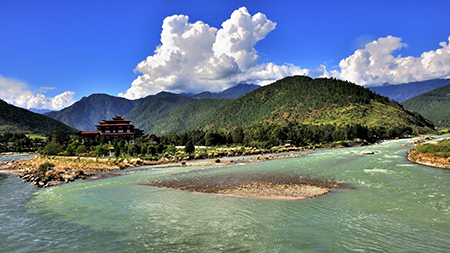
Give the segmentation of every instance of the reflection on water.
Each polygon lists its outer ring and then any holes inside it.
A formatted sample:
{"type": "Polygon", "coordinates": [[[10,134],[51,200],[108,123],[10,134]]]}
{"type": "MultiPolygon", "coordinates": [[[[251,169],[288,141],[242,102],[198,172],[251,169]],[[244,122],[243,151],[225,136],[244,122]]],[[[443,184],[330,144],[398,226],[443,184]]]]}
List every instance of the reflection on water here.
{"type": "Polygon", "coordinates": [[[191,167],[158,169],[94,181],[80,182],[44,189],[36,189],[11,176],[0,175],[0,223],[2,227],[0,247],[6,251],[95,251],[130,252],[152,250],[158,252],[215,252],[220,251],[241,252],[360,251],[367,252],[379,251],[448,252],[450,233],[450,171],[410,164],[405,158],[406,147],[400,147],[409,140],[389,141],[379,146],[316,151],[303,157],[242,165],[221,166],[195,173],[179,173],[196,168],[191,167]],[[343,190],[305,201],[289,201],[245,198],[233,196],[197,193],[141,185],[147,182],[200,175],[213,177],[239,174],[243,176],[269,175],[278,174],[298,175],[306,178],[323,179],[344,183],[353,186],[356,190],[343,190]],[[380,151],[372,155],[362,155],[363,150],[380,151]]]}

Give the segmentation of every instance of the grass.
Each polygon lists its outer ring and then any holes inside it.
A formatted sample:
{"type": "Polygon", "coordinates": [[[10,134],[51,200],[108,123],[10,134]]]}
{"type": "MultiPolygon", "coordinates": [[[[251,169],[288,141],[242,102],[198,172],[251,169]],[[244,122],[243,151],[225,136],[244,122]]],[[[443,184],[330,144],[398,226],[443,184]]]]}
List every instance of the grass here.
{"type": "Polygon", "coordinates": [[[419,154],[423,154],[427,156],[437,157],[444,158],[449,158],[450,156],[450,139],[443,139],[445,140],[441,140],[436,143],[428,143],[422,144],[412,150],[416,151],[415,152],[416,157],[419,154]]]}
{"type": "Polygon", "coordinates": [[[27,137],[31,139],[38,139],[45,140],[48,138],[46,137],[41,135],[35,134],[26,134],[27,137]]]}

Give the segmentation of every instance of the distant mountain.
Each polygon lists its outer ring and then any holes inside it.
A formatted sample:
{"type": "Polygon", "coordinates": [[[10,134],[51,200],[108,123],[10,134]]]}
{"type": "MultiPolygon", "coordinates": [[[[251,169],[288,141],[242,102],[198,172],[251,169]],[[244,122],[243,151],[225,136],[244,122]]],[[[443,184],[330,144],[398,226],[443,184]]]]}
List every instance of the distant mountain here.
{"type": "Polygon", "coordinates": [[[42,114],[47,113],[52,111],[47,109],[43,109],[29,108],[31,109],[27,109],[30,111],[36,113],[42,114]]]}
{"type": "Polygon", "coordinates": [[[450,83],[448,85],[432,90],[414,97],[402,102],[402,105],[408,110],[415,111],[421,114],[426,118],[430,120],[439,128],[450,128],[450,83]]]}
{"type": "Polygon", "coordinates": [[[123,115],[128,113],[135,108],[137,101],[134,101],[123,98],[111,96],[106,94],[93,94],[88,97],[84,97],[72,105],[59,111],[54,111],[43,114],[60,121],[68,125],[83,131],[96,130],[95,126],[103,119],[110,119],[117,115],[123,115]]]}
{"type": "Polygon", "coordinates": [[[228,129],[239,126],[246,126],[261,122],[277,122],[294,121],[306,124],[334,124],[338,125],[347,124],[359,124],[369,127],[411,127],[416,129],[433,127],[433,124],[417,114],[405,111],[401,105],[373,92],[368,89],[349,82],[333,79],[320,78],[314,79],[304,76],[293,76],[284,78],[273,83],[255,90],[240,98],[232,101],[217,109],[214,114],[200,125],[206,130],[228,129]]]}
{"type": "Polygon", "coordinates": [[[6,102],[0,99],[0,133],[8,132],[21,133],[30,133],[46,135],[50,133],[53,129],[61,127],[67,128],[69,132],[73,132],[78,131],[56,120],[46,116],[36,113],[30,111],[22,108],[17,107],[6,102]]]}
{"type": "Polygon", "coordinates": [[[428,91],[441,87],[445,85],[450,84],[450,79],[435,79],[431,80],[417,82],[413,82],[395,85],[387,84],[383,86],[377,87],[369,87],[369,89],[383,96],[389,97],[389,98],[399,102],[402,102],[408,99],[416,96],[428,91]]]}
{"type": "Polygon", "coordinates": [[[259,85],[241,83],[235,86],[218,93],[212,93],[208,91],[199,93],[199,94],[192,95],[193,98],[200,99],[206,98],[219,99],[235,99],[239,98],[252,91],[260,87],[259,85]]]}

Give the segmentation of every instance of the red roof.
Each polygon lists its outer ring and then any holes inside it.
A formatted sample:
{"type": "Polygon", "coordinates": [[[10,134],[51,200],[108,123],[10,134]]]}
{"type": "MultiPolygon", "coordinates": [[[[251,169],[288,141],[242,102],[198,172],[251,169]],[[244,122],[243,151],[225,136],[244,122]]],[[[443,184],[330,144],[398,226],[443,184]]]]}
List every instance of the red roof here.
{"type": "Polygon", "coordinates": [[[132,126],[134,125],[124,123],[118,124],[108,124],[104,123],[106,124],[96,125],[96,127],[103,126],[132,126]]]}
{"type": "Polygon", "coordinates": [[[128,123],[132,121],[130,120],[105,120],[105,123],[119,123],[123,122],[128,123]]]}
{"type": "Polygon", "coordinates": [[[83,131],[82,130],[81,135],[93,135],[98,134],[98,131],[83,131]]]}
{"type": "Polygon", "coordinates": [[[102,135],[133,135],[136,133],[134,132],[128,132],[124,133],[102,133],[102,135]]]}

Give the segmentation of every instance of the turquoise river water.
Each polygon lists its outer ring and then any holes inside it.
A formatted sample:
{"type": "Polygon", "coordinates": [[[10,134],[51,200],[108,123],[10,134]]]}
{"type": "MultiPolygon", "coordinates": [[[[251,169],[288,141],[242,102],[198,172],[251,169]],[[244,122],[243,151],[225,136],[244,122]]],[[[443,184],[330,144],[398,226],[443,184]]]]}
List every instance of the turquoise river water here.
{"type": "Polygon", "coordinates": [[[0,174],[0,251],[5,252],[259,252],[450,252],[450,171],[412,164],[405,159],[406,152],[411,146],[401,148],[401,144],[412,144],[410,139],[383,142],[379,145],[364,147],[314,151],[302,157],[255,163],[210,167],[190,173],[178,173],[196,168],[191,167],[157,168],[117,177],[77,182],[49,188],[37,189],[13,175],[0,174]],[[255,173],[270,173],[283,174],[344,182],[355,189],[341,189],[320,197],[298,201],[258,199],[225,195],[193,193],[177,190],[144,186],[145,182],[172,178],[214,175],[225,175],[229,173],[244,176],[255,173]],[[376,151],[375,155],[362,155],[365,150],[376,151]]]}

